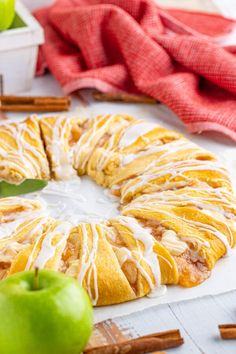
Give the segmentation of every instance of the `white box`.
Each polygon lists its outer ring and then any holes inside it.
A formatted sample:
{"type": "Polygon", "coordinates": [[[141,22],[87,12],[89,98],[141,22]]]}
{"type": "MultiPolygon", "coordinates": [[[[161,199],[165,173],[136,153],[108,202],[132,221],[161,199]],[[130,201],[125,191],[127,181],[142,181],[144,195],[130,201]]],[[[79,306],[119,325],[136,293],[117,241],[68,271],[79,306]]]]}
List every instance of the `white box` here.
{"type": "Polygon", "coordinates": [[[0,72],[3,76],[4,82],[4,94],[10,94],[28,90],[31,88],[32,82],[35,72],[38,50],[38,46],[44,42],[44,36],[43,29],[36,20],[24,6],[20,1],[17,1],[16,6],[16,13],[25,24],[25,26],[0,32],[0,72]]]}

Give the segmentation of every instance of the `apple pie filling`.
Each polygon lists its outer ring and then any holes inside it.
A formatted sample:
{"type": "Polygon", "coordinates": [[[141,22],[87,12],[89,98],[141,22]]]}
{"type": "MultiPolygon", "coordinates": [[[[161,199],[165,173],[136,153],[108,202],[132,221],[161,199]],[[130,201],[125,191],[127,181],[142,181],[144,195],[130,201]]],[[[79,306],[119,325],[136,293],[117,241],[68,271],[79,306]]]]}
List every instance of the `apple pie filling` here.
{"type": "Polygon", "coordinates": [[[150,230],[150,231],[154,238],[158,240],[161,244],[169,250],[173,257],[177,265],[179,276],[179,284],[185,287],[190,287],[199,284],[208,278],[210,274],[210,272],[206,262],[203,257],[200,256],[199,252],[194,249],[192,242],[187,242],[186,237],[184,241],[177,235],[175,231],[169,229],[169,230],[164,227],[159,223],[153,220],[149,220],[142,223],[150,230]]]}

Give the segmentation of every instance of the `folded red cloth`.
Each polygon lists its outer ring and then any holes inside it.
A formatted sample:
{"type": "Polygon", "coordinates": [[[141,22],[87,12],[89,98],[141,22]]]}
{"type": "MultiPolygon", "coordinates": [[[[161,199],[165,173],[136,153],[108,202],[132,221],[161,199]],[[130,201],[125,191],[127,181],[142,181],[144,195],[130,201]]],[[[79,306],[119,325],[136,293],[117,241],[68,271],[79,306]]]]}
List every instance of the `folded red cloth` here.
{"type": "Polygon", "coordinates": [[[199,132],[207,130],[214,130],[224,133],[236,141],[236,46],[224,48],[217,44],[215,38],[230,32],[236,25],[234,21],[225,19],[221,16],[172,10],[163,10],[150,0],[59,0],[54,5],[37,11],[35,15],[45,29],[46,41],[42,48],[39,58],[38,67],[38,74],[47,66],[60,83],[66,93],[79,89],[91,87],[105,92],[112,91],[125,91],[131,93],[140,93],[152,96],[164,103],[174,111],[182,120],[191,132],[199,132]]]}

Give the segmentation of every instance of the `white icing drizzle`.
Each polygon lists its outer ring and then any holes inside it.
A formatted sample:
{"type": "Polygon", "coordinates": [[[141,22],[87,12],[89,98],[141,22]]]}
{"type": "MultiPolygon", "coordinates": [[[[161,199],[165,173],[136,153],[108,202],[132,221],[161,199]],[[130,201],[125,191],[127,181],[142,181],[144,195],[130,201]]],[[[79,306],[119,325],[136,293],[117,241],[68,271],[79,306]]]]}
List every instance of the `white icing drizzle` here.
{"type": "Polygon", "coordinates": [[[86,287],[91,300],[93,305],[96,305],[98,300],[99,295],[97,277],[97,273],[96,264],[95,264],[98,247],[99,236],[96,228],[99,225],[94,224],[90,224],[92,233],[92,248],[90,251],[88,248],[88,233],[86,228],[86,224],[82,223],[81,226],[83,236],[82,245],[81,268],[78,275],[78,280],[81,285],[83,284],[83,281],[85,281],[86,287]],[[94,295],[92,294],[91,283],[91,278],[93,274],[94,295]]]}
{"type": "Polygon", "coordinates": [[[189,150],[198,148],[199,149],[195,144],[184,139],[179,139],[168,143],[160,145],[150,145],[144,150],[129,154],[123,156],[122,161],[122,165],[124,166],[132,162],[136,159],[153,154],[158,153],[164,152],[164,153],[154,160],[157,162],[168,156],[172,154],[183,150],[183,151],[188,149],[189,150]]]}
{"type": "MultiPolygon", "coordinates": [[[[3,262],[7,256],[10,263],[16,255],[22,250],[26,248],[32,241],[36,237],[44,232],[43,231],[44,225],[50,222],[50,217],[38,217],[40,218],[27,219],[27,221],[22,224],[9,235],[7,242],[1,251],[0,258],[3,262]],[[18,241],[18,236],[23,230],[28,232],[24,232],[24,237],[21,236],[18,241]]],[[[30,253],[30,260],[32,256],[30,253]]]]}
{"type": "Polygon", "coordinates": [[[107,162],[109,157],[109,153],[113,150],[114,146],[114,144],[116,136],[114,133],[110,138],[108,144],[108,145],[105,150],[104,148],[103,151],[102,155],[99,160],[96,167],[98,171],[102,171],[107,162]]]}
{"type": "Polygon", "coordinates": [[[46,204],[23,199],[17,197],[5,198],[0,200],[0,209],[19,205],[26,209],[18,212],[12,212],[5,216],[4,217],[4,222],[0,221],[0,240],[7,238],[15,232],[15,231],[20,232],[21,228],[20,227],[24,222],[32,220],[32,222],[37,219],[39,219],[43,217],[47,214],[46,209],[46,204]]]}
{"type": "Polygon", "coordinates": [[[221,194],[216,189],[208,188],[205,185],[203,192],[207,192],[209,196],[213,196],[213,197],[205,197],[201,194],[201,190],[198,186],[199,195],[195,193],[193,197],[192,192],[196,190],[187,188],[185,188],[180,190],[176,193],[172,191],[167,191],[155,193],[139,196],[139,200],[143,202],[149,201],[149,203],[156,203],[156,200],[158,200],[158,204],[169,205],[183,206],[184,205],[193,205],[203,210],[209,210],[209,211],[221,213],[226,216],[229,214],[232,219],[235,215],[224,210],[223,206],[230,208],[235,208],[236,210],[236,206],[228,200],[221,194]],[[218,192],[218,196],[215,198],[214,195],[218,192]],[[220,203],[216,205],[214,202],[220,203]]]}
{"type": "Polygon", "coordinates": [[[166,294],[167,290],[167,286],[166,285],[162,285],[157,288],[152,290],[147,296],[149,298],[153,298],[160,297],[166,294]]]}
{"type": "MultiPolygon", "coordinates": [[[[43,175],[48,176],[48,165],[46,157],[44,150],[40,150],[38,146],[35,146],[27,141],[27,135],[34,141],[39,141],[39,137],[36,130],[34,132],[34,127],[30,127],[26,122],[21,122],[15,125],[7,124],[1,125],[1,129],[4,134],[8,135],[9,140],[14,139],[16,146],[14,147],[7,143],[7,139],[4,137],[0,138],[0,146],[1,144],[0,155],[1,158],[0,163],[0,167],[4,169],[8,167],[10,169],[14,169],[19,172],[22,176],[35,178],[40,177],[43,175]]],[[[32,115],[31,120],[35,125],[38,119],[32,115]]]]}
{"type": "Polygon", "coordinates": [[[119,142],[119,146],[120,148],[124,148],[132,144],[140,137],[146,134],[154,129],[158,128],[158,125],[153,123],[149,123],[141,121],[136,121],[135,123],[128,127],[121,138],[119,142]]]}
{"type": "Polygon", "coordinates": [[[65,116],[59,116],[56,120],[52,127],[45,119],[44,124],[49,128],[47,129],[52,130],[52,137],[50,142],[48,139],[48,143],[51,148],[52,158],[52,168],[57,178],[64,180],[69,179],[77,173],[72,166],[73,149],[68,147],[68,151],[66,151],[67,146],[65,140],[65,135],[68,130],[71,131],[72,126],[73,122],[73,119],[66,118],[65,116]]]}
{"type": "Polygon", "coordinates": [[[47,204],[42,201],[40,202],[32,200],[25,199],[18,197],[8,197],[10,198],[6,198],[0,199],[0,211],[2,210],[4,214],[4,210],[8,210],[8,215],[4,215],[4,219],[4,220],[0,219],[0,223],[4,222],[8,222],[16,219],[19,217],[23,217],[25,212],[27,214],[37,210],[45,210],[47,204]],[[19,206],[23,207],[24,209],[23,211],[13,212],[9,212],[9,208],[10,209],[10,211],[12,206],[16,207],[19,206]]]}
{"type": "Polygon", "coordinates": [[[1,224],[0,227],[0,240],[3,240],[11,236],[12,237],[14,237],[15,232],[20,232],[24,225],[21,224],[24,224],[27,220],[27,225],[29,225],[34,222],[38,219],[39,220],[43,217],[44,217],[42,212],[35,212],[37,211],[26,214],[24,216],[20,217],[19,217],[15,220],[8,223],[1,224]]]}
{"type": "MultiPolygon", "coordinates": [[[[32,264],[29,259],[27,264],[26,269],[30,269],[35,267],[42,268],[46,266],[47,262],[55,256],[55,251],[56,253],[57,248],[65,244],[70,232],[71,228],[71,224],[67,222],[63,222],[58,225],[44,237],[41,248],[37,257],[34,263],[32,264]],[[59,241],[54,245],[52,244],[53,240],[56,235],[61,235],[61,237],[59,241]]],[[[37,249],[38,244],[40,240],[40,238],[39,237],[35,245],[35,249],[37,249]]],[[[33,254],[35,250],[33,250],[31,254],[33,254]]]]}
{"type": "Polygon", "coordinates": [[[110,156],[112,156],[112,153],[116,147],[115,140],[116,142],[117,134],[119,134],[120,133],[122,129],[126,128],[129,123],[129,122],[125,120],[121,120],[123,121],[114,122],[112,126],[111,126],[109,130],[110,134],[112,134],[108,141],[108,143],[106,147],[101,150],[100,151],[101,155],[96,167],[96,169],[101,172],[106,165],[108,161],[110,156]]]}
{"type": "MultiPolygon", "coordinates": [[[[166,183],[168,185],[172,184],[172,179],[178,176],[183,176],[186,180],[188,176],[184,176],[183,173],[190,171],[199,171],[203,170],[210,171],[217,171],[221,173],[226,175],[226,172],[223,166],[217,161],[210,161],[190,159],[191,160],[179,161],[170,163],[156,167],[149,171],[149,165],[146,169],[148,172],[141,175],[135,179],[132,179],[126,183],[122,189],[122,194],[121,201],[123,202],[129,194],[133,195],[133,193],[141,188],[142,189],[146,184],[150,184],[157,179],[166,175],[170,175],[171,176],[166,183]]],[[[162,191],[163,187],[162,185],[158,186],[157,184],[156,188],[162,191]]],[[[164,189],[168,188],[165,184],[164,189]]]]}
{"type": "MultiPolygon", "coordinates": [[[[198,229],[203,231],[209,233],[213,234],[216,237],[224,244],[226,251],[226,255],[230,250],[230,246],[228,238],[220,231],[218,230],[214,227],[210,225],[206,224],[193,220],[188,219],[184,219],[184,222],[188,223],[190,226],[192,225],[198,229]]],[[[151,211],[155,212],[155,206],[153,209],[153,205],[148,205],[148,203],[143,204],[139,203],[138,198],[136,200],[129,205],[125,207],[124,206],[123,212],[125,212],[125,214],[129,214],[131,211],[131,214],[135,214],[135,210],[141,210],[150,212],[151,211]]],[[[206,247],[210,247],[210,244],[204,239],[203,238],[196,235],[193,236],[189,235],[189,236],[185,238],[180,234],[178,236],[184,241],[191,242],[189,241],[193,240],[193,242],[199,243],[205,246],[206,247]]],[[[164,214],[169,217],[169,218],[173,223],[175,219],[181,222],[183,221],[183,218],[177,216],[163,209],[161,209],[160,213],[164,214]]],[[[161,222],[162,224],[166,222],[168,222],[168,220],[162,220],[161,222]]],[[[156,206],[157,210],[159,210],[158,205],[157,203],[156,206]]]]}
{"type": "Polygon", "coordinates": [[[121,249],[125,252],[126,258],[125,256],[124,261],[128,259],[132,259],[147,281],[149,285],[151,290],[156,288],[156,287],[160,286],[161,282],[161,278],[160,267],[157,253],[153,249],[155,242],[156,242],[152,235],[144,228],[132,217],[121,216],[111,221],[115,225],[117,222],[126,227],[132,232],[133,239],[140,241],[144,246],[144,250],[143,254],[140,249],[137,256],[145,261],[149,266],[152,271],[154,278],[154,283],[149,275],[142,267],[139,262],[134,259],[131,252],[127,249],[123,248],[121,249]]]}
{"type": "Polygon", "coordinates": [[[162,238],[160,242],[174,255],[179,255],[183,253],[189,248],[186,242],[182,241],[177,235],[175,231],[171,230],[167,230],[162,234],[162,238]]]}
{"type": "Polygon", "coordinates": [[[221,232],[214,227],[210,225],[204,224],[200,222],[191,220],[191,222],[189,219],[188,222],[190,221],[190,224],[192,224],[198,227],[200,228],[198,229],[205,231],[205,232],[209,232],[216,236],[224,245],[226,250],[226,254],[230,252],[231,250],[231,248],[227,237],[221,232]]]}
{"type": "MultiPolygon", "coordinates": [[[[172,192],[165,192],[155,193],[148,195],[143,195],[136,199],[136,203],[140,203],[144,205],[152,206],[156,207],[156,205],[164,205],[171,206],[169,205],[180,206],[185,206],[186,204],[192,206],[199,208],[200,212],[210,216],[210,217],[220,221],[222,223],[223,223],[228,232],[230,238],[230,242],[226,241],[228,246],[234,243],[234,237],[225,217],[224,209],[218,205],[211,204],[213,198],[204,198],[200,196],[192,196],[187,194],[183,188],[180,192],[183,194],[177,193],[176,195],[172,192]]],[[[213,199],[220,203],[221,199],[219,198],[213,199]]],[[[215,189],[209,190],[214,194],[215,189]]]]}
{"type": "Polygon", "coordinates": [[[115,116],[113,115],[102,115],[104,116],[99,116],[95,118],[91,129],[90,129],[85,133],[82,136],[77,143],[74,148],[74,165],[76,169],[80,168],[84,170],[85,166],[91,155],[95,146],[101,138],[106,132],[108,128],[115,116]],[[99,126],[104,119],[106,119],[103,125],[99,126]],[[83,155],[83,160],[82,158],[83,155]]]}
{"type": "MultiPolygon", "coordinates": [[[[134,256],[137,252],[133,251],[132,252],[127,248],[123,247],[119,248],[124,252],[123,261],[131,260],[135,265],[136,267],[140,272],[143,276],[147,282],[151,290],[152,288],[153,290],[154,286],[153,282],[147,271],[141,266],[140,261],[142,260],[142,256],[140,253],[136,255],[138,255],[140,256],[140,260],[136,260],[134,256]]],[[[114,248],[116,247],[114,246],[113,246],[114,248]]]]}

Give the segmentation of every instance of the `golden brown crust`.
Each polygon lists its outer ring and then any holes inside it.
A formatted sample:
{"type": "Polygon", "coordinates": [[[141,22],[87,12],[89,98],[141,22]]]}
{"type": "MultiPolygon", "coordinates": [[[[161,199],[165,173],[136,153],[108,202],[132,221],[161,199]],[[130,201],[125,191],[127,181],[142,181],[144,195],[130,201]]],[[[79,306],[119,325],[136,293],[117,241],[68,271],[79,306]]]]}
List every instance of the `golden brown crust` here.
{"type": "Polygon", "coordinates": [[[41,134],[39,126],[39,122],[36,116],[32,116],[24,121],[15,123],[8,123],[0,125],[0,178],[15,183],[19,183],[28,178],[49,179],[49,167],[42,140],[41,139],[41,134]]]}
{"type": "Polygon", "coordinates": [[[45,145],[46,150],[50,165],[52,178],[57,180],[70,179],[76,172],[73,167],[73,148],[79,140],[83,132],[84,128],[85,119],[81,119],[77,117],[55,116],[49,116],[41,119],[40,122],[40,126],[42,131],[42,135],[45,145]]]}

